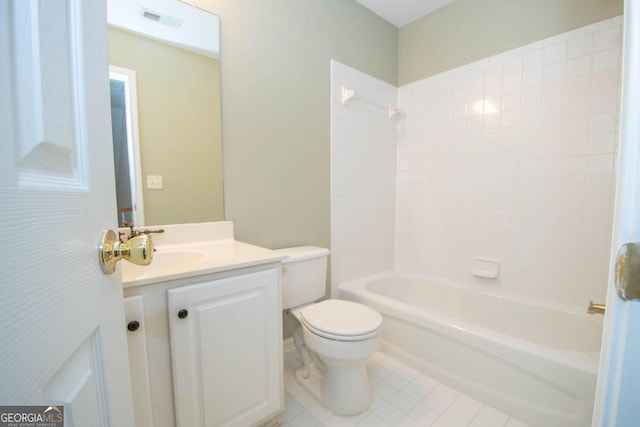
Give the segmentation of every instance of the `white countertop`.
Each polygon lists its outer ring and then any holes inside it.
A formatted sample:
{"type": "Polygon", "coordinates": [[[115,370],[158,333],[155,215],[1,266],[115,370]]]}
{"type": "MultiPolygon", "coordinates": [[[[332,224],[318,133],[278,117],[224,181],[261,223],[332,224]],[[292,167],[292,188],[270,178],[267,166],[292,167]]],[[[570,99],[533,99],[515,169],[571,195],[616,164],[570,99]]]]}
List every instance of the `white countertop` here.
{"type": "MultiPolygon", "coordinates": [[[[194,233],[182,242],[170,235],[179,230],[174,230],[172,226],[166,226],[164,235],[151,235],[156,249],[152,263],[147,266],[139,266],[126,261],[121,261],[118,268],[122,271],[123,288],[127,288],[215,273],[278,262],[287,257],[271,250],[232,239],[233,231],[212,236],[200,232],[199,237],[212,238],[212,240],[198,241],[196,238],[198,233],[194,233]]],[[[209,223],[228,228],[230,223],[209,223]]]]}

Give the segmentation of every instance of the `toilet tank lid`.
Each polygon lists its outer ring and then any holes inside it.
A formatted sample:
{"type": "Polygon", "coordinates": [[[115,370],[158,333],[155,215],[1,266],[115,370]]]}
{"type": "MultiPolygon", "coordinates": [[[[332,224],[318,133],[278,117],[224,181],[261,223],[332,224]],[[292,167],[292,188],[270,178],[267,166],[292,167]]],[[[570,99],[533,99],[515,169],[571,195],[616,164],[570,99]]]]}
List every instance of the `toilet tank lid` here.
{"type": "Polygon", "coordinates": [[[274,250],[278,255],[287,256],[289,257],[282,261],[283,264],[317,258],[329,255],[330,251],[328,249],[319,247],[311,246],[301,246],[295,247],[285,248],[274,250]]]}

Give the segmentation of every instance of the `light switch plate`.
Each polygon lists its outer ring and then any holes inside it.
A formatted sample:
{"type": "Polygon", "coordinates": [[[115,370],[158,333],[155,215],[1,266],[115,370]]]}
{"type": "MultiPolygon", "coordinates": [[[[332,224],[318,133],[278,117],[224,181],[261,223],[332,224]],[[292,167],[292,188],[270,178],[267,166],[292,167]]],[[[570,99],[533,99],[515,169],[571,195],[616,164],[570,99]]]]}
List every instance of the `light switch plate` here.
{"type": "Polygon", "coordinates": [[[163,177],[158,175],[148,175],[146,176],[147,184],[147,189],[163,189],[163,177]]]}

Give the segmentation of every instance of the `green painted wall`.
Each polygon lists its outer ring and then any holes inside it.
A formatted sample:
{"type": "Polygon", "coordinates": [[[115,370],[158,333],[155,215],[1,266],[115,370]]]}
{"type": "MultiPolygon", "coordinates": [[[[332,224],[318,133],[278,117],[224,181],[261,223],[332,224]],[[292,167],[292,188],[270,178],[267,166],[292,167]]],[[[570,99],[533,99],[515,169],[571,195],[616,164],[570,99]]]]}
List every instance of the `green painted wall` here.
{"type": "MultiPolygon", "coordinates": [[[[225,218],[234,222],[236,239],[271,248],[305,245],[330,246],[330,59],[334,59],[393,84],[397,82],[397,63],[398,29],[352,0],[197,0],[197,6],[221,17],[221,71],[224,155],[225,218]]],[[[295,323],[285,316],[284,337],[290,336],[295,323]]]]}
{"type": "Polygon", "coordinates": [[[354,1],[338,0],[198,0],[196,5],[221,17],[221,52],[224,161],[225,218],[234,221],[237,239],[272,248],[309,244],[330,247],[330,62],[332,58],[394,84],[397,79],[397,29],[354,1]]]}
{"type": "Polygon", "coordinates": [[[423,18],[401,28],[399,32],[398,82],[401,86],[486,57],[599,21],[623,14],[623,0],[457,0],[452,3],[423,18]]]}

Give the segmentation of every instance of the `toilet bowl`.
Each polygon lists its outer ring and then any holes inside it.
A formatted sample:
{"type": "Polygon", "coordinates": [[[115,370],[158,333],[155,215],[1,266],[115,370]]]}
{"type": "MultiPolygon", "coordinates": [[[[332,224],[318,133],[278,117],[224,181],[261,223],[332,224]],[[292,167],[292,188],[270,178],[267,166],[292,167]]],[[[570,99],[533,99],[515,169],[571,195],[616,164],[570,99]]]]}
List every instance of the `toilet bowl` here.
{"type": "Polygon", "coordinates": [[[291,312],[299,321],[305,346],[317,355],[321,363],[316,371],[306,364],[297,369],[296,377],[303,387],[334,412],[344,415],[353,415],[363,412],[370,406],[372,399],[371,391],[366,370],[366,360],[379,349],[381,343],[380,332],[382,325],[382,316],[370,307],[348,301],[334,300],[326,300],[291,312]]]}
{"type": "Polygon", "coordinates": [[[289,257],[283,261],[282,283],[283,307],[298,320],[299,324],[294,333],[294,342],[305,363],[296,370],[296,377],[299,383],[318,400],[334,412],[344,415],[354,415],[364,411],[371,405],[372,395],[366,371],[366,360],[379,349],[381,342],[380,333],[382,326],[382,316],[375,310],[362,304],[340,300],[326,300],[316,303],[312,303],[325,295],[326,261],[329,253],[327,249],[312,247],[298,247],[278,250],[278,252],[289,257]]]}

